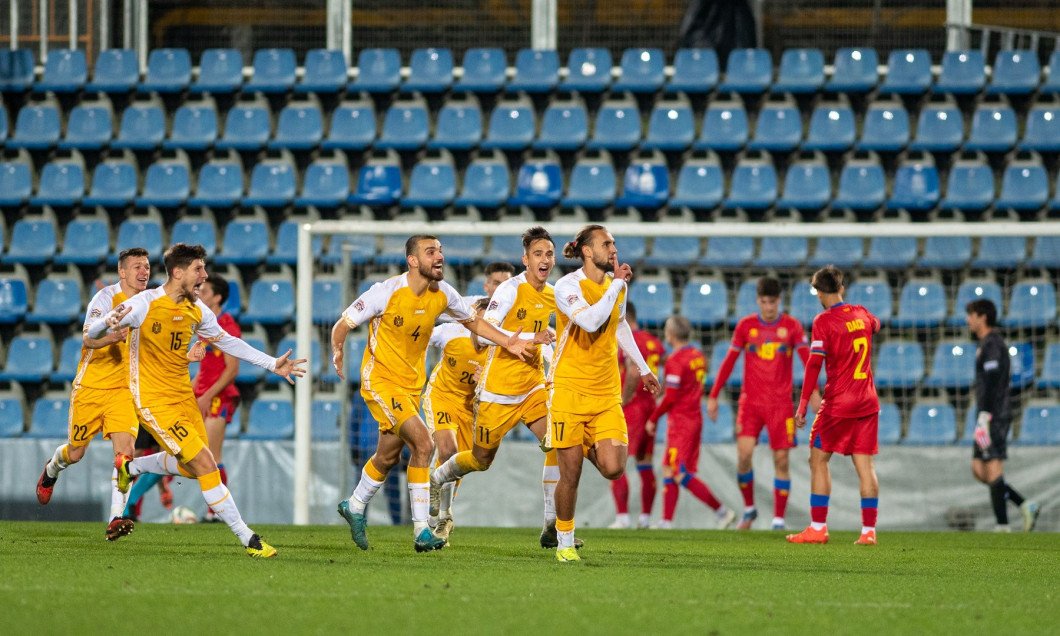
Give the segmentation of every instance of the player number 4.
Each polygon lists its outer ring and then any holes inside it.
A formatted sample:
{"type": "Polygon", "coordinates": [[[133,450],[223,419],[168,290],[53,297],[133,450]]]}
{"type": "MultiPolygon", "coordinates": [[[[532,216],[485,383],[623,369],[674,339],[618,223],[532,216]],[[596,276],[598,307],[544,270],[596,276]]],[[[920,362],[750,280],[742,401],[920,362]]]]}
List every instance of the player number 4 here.
{"type": "Polygon", "coordinates": [[[416,329],[410,334],[413,337],[414,341],[417,341],[421,334],[420,333],[420,325],[417,325],[416,329]]]}
{"type": "Polygon", "coordinates": [[[860,354],[860,358],[856,366],[852,377],[857,380],[866,379],[868,376],[864,368],[869,349],[867,337],[859,337],[853,340],[853,347],[855,352],[860,354]]]}

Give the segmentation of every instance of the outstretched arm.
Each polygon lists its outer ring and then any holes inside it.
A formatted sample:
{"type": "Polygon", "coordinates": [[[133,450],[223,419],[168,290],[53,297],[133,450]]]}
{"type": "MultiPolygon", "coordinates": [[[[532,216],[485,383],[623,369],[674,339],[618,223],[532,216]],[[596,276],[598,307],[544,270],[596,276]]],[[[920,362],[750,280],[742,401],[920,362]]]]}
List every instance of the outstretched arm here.
{"type": "Polygon", "coordinates": [[[610,317],[619,294],[625,287],[625,281],[615,278],[601,298],[595,303],[591,305],[583,298],[580,288],[576,283],[558,283],[555,292],[557,309],[567,315],[574,324],[589,332],[594,332],[604,325],[610,317]]]}
{"type": "Polygon", "coordinates": [[[487,322],[480,316],[475,316],[472,320],[463,322],[466,328],[474,334],[504,348],[521,360],[525,360],[527,355],[532,354],[532,348],[529,341],[520,338],[521,329],[509,335],[503,333],[495,326],[487,322]]]}

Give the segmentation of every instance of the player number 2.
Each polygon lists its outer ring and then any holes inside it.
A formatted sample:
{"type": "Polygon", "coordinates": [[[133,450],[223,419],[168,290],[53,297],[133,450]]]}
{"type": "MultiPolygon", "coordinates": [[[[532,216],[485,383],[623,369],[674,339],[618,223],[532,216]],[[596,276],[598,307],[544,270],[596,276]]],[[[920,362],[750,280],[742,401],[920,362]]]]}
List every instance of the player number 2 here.
{"type": "Polygon", "coordinates": [[[860,354],[860,358],[856,366],[852,377],[857,380],[865,379],[868,377],[864,368],[865,362],[869,349],[867,338],[863,337],[859,337],[853,340],[853,347],[855,352],[860,354]]]}

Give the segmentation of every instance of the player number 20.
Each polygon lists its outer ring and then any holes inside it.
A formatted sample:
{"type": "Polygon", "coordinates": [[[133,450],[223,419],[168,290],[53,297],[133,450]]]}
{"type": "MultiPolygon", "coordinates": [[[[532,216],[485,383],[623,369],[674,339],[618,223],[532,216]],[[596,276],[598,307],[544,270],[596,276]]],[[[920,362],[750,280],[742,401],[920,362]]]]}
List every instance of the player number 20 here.
{"type": "Polygon", "coordinates": [[[863,337],[859,337],[853,340],[853,348],[855,352],[860,354],[860,358],[856,366],[852,377],[857,380],[866,379],[868,376],[864,368],[869,349],[867,338],[863,337]]]}

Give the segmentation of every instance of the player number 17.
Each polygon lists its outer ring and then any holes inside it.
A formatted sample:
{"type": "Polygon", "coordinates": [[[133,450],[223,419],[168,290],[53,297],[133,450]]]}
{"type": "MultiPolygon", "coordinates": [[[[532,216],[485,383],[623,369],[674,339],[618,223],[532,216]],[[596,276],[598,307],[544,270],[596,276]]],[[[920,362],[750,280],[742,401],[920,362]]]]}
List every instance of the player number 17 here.
{"type": "Polygon", "coordinates": [[[853,340],[853,348],[856,353],[860,353],[860,358],[856,366],[852,377],[857,380],[866,379],[868,376],[864,368],[865,363],[869,348],[867,337],[858,337],[853,340]]]}

